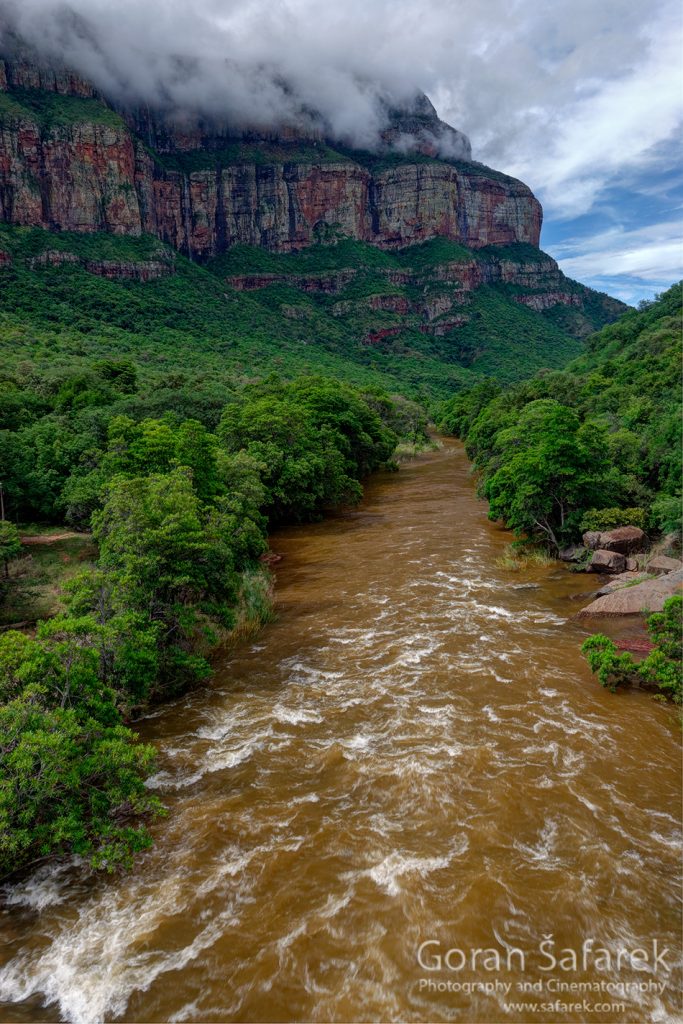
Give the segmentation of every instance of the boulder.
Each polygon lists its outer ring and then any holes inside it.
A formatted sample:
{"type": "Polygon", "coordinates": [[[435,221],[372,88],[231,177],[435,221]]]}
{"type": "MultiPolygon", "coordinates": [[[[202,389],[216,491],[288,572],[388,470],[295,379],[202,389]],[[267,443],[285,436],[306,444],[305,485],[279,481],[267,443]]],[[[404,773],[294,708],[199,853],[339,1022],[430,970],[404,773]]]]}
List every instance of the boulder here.
{"type": "Polygon", "coordinates": [[[627,585],[632,585],[636,582],[642,582],[649,578],[643,572],[627,571],[617,575],[598,590],[596,596],[603,596],[611,593],[627,585]]]}
{"type": "Polygon", "coordinates": [[[683,569],[683,562],[678,559],[659,554],[653,557],[647,564],[647,572],[654,575],[661,575],[678,570],[683,569]]]}
{"type": "Polygon", "coordinates": [[[639,569],[638,560],[632,557],[628,557],[626,561],[626,568],[628,572],[635,572],[639,569]]]}
{"type": "Polygon", "coordinates": [[[624,555],[614,551],[599,549],[594,551],[590,563],[588,567],[588,571],[598,573],[602,572],[607,573],[623,573],[626,569],[626,559],[624,555]]]}
{"type": "Polygon", "coordinates": [[[647,537],[643,530],[634,526],[624,526],[608,531],[600,533],[599,548],[604,550],[617,552],[628,555],[644,550],[647,545],[647,537]]]}
{"type": "Polygon", "coordinates": [[[558,556],[559,560],[566,562],[581,562],[586,554],[586,548],[580,545],[574,545],[559,551],[558,556]]]}
{"type": "Polygon", "coordinates": [[[681,535],[675,531],[667,534],[661,540],[659,547],[663,552],[673,556],[678,556],[681,550],[681,535]]]}
{"type": "Polygon", "coordinates": [[[683,592],[683,570],[678,570],[653,580],[648,580],[633,586],[624,586],[604,596],[599,597],[578,613],[578,618],[584,618],[604,616],[609,617],[624,615],[633,615],[661,611],[667,598],[683,592]]]}
{"type": "Polygon", "coordinates": [[[584,533],[582,538],[584,546],[589,549],[594,550],[600,547],[600,531],[589,531],[584,533]]]}

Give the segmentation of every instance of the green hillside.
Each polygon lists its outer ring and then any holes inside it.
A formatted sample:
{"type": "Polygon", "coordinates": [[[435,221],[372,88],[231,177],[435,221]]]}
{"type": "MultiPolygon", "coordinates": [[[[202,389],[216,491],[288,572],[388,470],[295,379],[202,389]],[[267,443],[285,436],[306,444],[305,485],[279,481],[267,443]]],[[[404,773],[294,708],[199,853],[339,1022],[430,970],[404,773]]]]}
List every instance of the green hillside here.
{"type": "Polygon", "coordinates": [[[605,320],[605,309],[599,304],[587,315],[572,309],[582,324],[563,325],[553,309],[540,314],[513,301],[516,290],[506,285],[486,287],[468,295],[460,294],[458,283],[438,280],[438,266],[451,259],[487,259],[486,249],[476,254],[443,239],[391,254],[352,240],[317,246],[297,254],[280,255],[241,246],[205,267],[192,263],[148,235],[141,238],[47,232],[1,226],[0,247],[13,262],[0,270],[0,336],[6,373],[19,391],[30,391],[32,374],[42,377],[40,401],[45,404],[70,374],[86,372],[91,358],[130,356],[138,365],[141,391],[160,409],[164,392],[174,392],[174,401],[196,404],[205,393],[274,372],[289,376],[312,371],[422,399],[443,398],[485,374],[512,382],[542,367],[558,368],[582,350],[576,337],[605,320]],[[238,291],[225,283],[230,275],[252,273],[287,275],[322,274],[353,267],[356,276],[336,294],[309,293],[282,281],[255,291],[238,291]],[[456,299],[453,309],[465,322],[436,336],[426,332],[420,315],[375,308],[391,295],[415,305],[430,297],[456,299]],[[173,272],[157,281],[109,280],[86,270],[86,261],[164,262],[173,272]],[[80,262],[42,265],[39,256],[43,253],[73,254],[80,262]],[[390,272],[407,270],[419,275],[420,284],[392,284],[390,272]]]}

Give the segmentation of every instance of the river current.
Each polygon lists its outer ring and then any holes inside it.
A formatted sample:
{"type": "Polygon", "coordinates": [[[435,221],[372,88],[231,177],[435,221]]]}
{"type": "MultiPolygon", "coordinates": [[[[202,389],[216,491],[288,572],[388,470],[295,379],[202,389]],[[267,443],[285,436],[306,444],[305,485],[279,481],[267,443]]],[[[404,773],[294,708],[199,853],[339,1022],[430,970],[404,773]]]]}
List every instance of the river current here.
{"type": "Polygon", "coordinates": [[[578,651],[588,629],[571,618],[596,583],[556,565],[512,572],[495,564],[511,536],[488,522],[461,445],[448,441],[442,449],[370,481],[358,510],[273,535],[272,548],[284,556],[277,567],[277,619],[253,641],[219,659],[212,684],[154,712],[138,730],[160,749],[159,771],[151,781],[171,811],[154,829],[157,844],[128,876],[95,879],[70,865],[45,867],[5,892],[0,909],[0,1019],[10,1022],[185,1021],[675,1021],[680,1017],[680,730],[674,712],[640,691],[614,695],[600,688],[578,651]],[[575,950],[578,963],[550,969],[538,946],[549,937],[546,951],[575,950]],[[557,995],[559,982],[603,985],[598,994],[557,995]],[[470,963],[473,949],[499,950],[500,971],[492,960],[470,963]],[[617,952],[639,947],[649,958],[616,964],[617,952]],[[604,953],[582,965],[580,952],[586,939],[604,953]],[[552,1000],[575,1005],[586,998],[592,1008],[547,1009],[552,1000]],[[451,947],[450,969],[429,970],[451,947]],[[670,952],[653,966],[653,941],[670,952]],[[538,1006],[506,1010],[506,1004],[524,1001],[538,1006]]]}

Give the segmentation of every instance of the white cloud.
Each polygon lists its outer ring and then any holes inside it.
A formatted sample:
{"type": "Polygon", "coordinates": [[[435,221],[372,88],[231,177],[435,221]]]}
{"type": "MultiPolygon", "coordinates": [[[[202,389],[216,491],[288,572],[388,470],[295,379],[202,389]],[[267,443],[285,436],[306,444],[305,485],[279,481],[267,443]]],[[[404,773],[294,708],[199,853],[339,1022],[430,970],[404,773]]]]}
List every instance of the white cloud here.
{"type": "MultiPolygon", "coordinates": [[[[332,131],[361,145],[372,145],[379,125],[378,97],[406,98],[418,87],[428,92],[442,117],[471,137],[475,158],[522,178],[542,200],[548,221],[577,218],[603,203],[611,188],[673,166],[672,140],[683,122],[681,54],[683,13],[677,0],[552,0],[344,0],[343,4],[313,0],[57,0],[0,0],[0,11],[38,46],[72,64],[106,91],[127,98],[259,123],[296,118],[308,107],[321,110],[332,131]]],[[[606,244],[564,261],[577,274],[609,257],[612,267],[640,268],[644,274],[665,273],[675,258],[675,241],[620,236],[633,250],[606,244]]]]}
{"type": "Polygon", "coordinates": [[[569,276],[606,291],[628,302],[633,302],[667,288],[683,276],[683,222],[679,218],[628,231],[616,227],[589,237],[571,238],[549,248],[550,253],[557,259],[562,270],[569,276]]]}
{"type": "Polygon", "coordinates": [[[344,5],[303,0],[116,0],[0,0],[0,7],[38,46],[64,57],[104,87],[121,95],[210,111],[262,122],[295,115],[303,106],[320,108],[336,132],[368,144],[378,128],[377,95],[405,96],[420,87],[429,93],[444,117],[471,137],[477,158],[522,177],[539,194],[553,216],[574,216],[589,209],[605,183],[617,172],[646,160],[651,148],[672,135],[681,119],[681,11],[677,0],[558,0],[540,5],[537,0],[345,0],[344,5]]]}

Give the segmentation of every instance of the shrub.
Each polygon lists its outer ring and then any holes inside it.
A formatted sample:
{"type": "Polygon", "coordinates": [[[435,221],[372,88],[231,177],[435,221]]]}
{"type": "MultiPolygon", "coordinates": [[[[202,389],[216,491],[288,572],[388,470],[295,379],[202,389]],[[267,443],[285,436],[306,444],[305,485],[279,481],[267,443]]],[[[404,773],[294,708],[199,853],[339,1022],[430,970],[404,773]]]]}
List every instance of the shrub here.
{"type": "Polygon", "coordinates": [[[679,704],[683,703],[682,639],[683,617],[683,596],[673,596],[666,601],[662,612],[649,615],[647,622],[647,628],[655,648],[642,662],[637,663],[629,653],[619,653],[614,642],[602,634],[596,634],[588,638],[581,647],[592,671],[596,673],[601,684],[614,692],[619,685],[628,685],[640,679],[650,687],[655,686],[661,694],[679,704]]]}
{"type": "Polygon", "coordinates": [[[586,512],[581,520],[580,527],[581,531],[607,531],[622,526],[633,526],[645,530],[647,523],[648,516],[645,509],[636,507],[626,508],[591,509],[586,512]]]}

